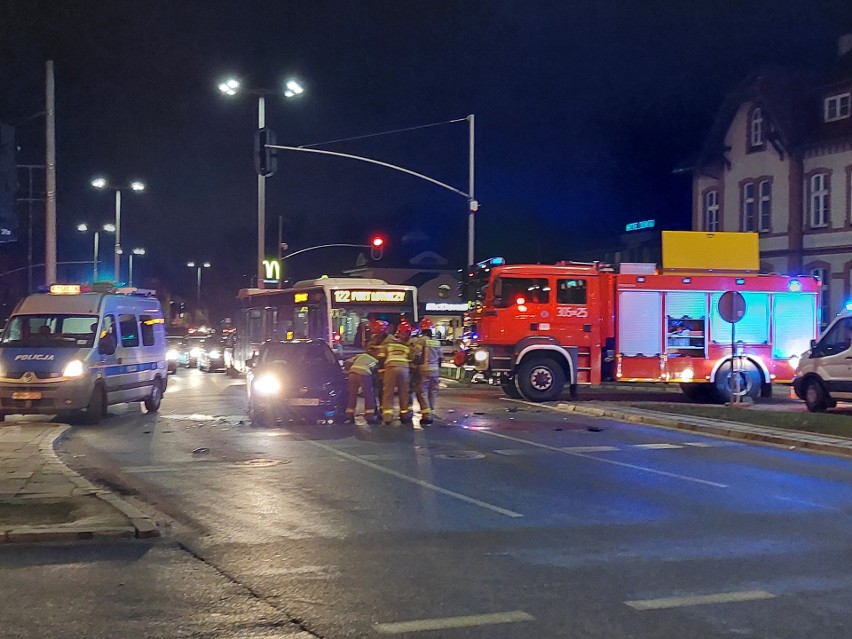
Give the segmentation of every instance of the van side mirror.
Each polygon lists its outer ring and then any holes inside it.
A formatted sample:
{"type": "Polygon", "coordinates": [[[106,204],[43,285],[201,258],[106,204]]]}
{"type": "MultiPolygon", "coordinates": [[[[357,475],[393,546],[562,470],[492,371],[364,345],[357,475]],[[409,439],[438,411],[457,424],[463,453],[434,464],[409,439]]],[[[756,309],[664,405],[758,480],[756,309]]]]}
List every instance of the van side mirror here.
{"type": "Polygon", "coordinates": [[[816,339],[811,339],[810,342],[810,348],[813,349],[816,347],[817,343],[818,343],[816,339]]]}
{"type": "Polygon", "coordinates": [[[115,353],[117,345],[115,337],[113,333],[108,333],[100,338],[98,345],[99,352],[104,355],[112,355],[115,353]]]}

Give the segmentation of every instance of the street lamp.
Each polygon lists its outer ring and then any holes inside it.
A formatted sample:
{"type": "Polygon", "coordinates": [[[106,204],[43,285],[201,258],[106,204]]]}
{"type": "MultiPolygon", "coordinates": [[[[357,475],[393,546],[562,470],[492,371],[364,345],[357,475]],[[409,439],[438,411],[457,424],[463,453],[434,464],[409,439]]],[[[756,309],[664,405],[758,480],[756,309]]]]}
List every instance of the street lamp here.
{"type": "MultiPolygon", "coordinates": [[[[99,261],[99,236],[101,230],[112,233],[115,232],[115,226],[112,224],[105,224],[99,229],[94,229],[94,236],[93,267],[93,277],[92,281],[95,282],[98,280],[99,261]]],[[[90,229],[86,223],[77,224],[77,231],[82,232],[88,232],[90,229]]]]}
{"type": "Polygon", "coordinates": [[[133,287],[133,260],[134,256],[142,256],[146,254],[145,248],[133,248],[129,256],[129,269],[128,286],[133,287]]]}
{"type": "Polygon", "coordinates": [[[201,286],[202,268],[208,268],[212,267],[210,262],[197,263],[193,261],[191,261],[186,264],[188,268],[197,268],[197,301],[200,306],[201,294],[201,286]]]}
{"type": "MultiPolygon", "coordinates": [[[[258,96],[258,130],[266,128],[265,107],[265,96],[279,94],[288,99],[296,98],[304,94],[305,90],[302,84],[297,79],[289,78],[284,82],[283,89],[277,90],[250,88],[245,88],[237,78],[229,78],[219,83],[218,88],[221,93],[228,96],[234,96],[241,92],[246,92],[258,96]]],[[[258,206],[257,211],[258,221],[257,244],[257,278],[258,286],[262,287],[263,275],[263,262],[266,257],[265,252],[265,176],[258,174],[257,183],[257,196],[258,206]]]]}
{"type": "Polygon", "coordinates": [[[140,192],[144,191],[146,187],[143,182],[136,180],[131,182],[126,186],[119,186],[112,184],[104,177],[95,177],[90,183],[92,187],[101,190],[113,190],[115,193],[115,239],[114,262],[114,277],[116,282],[120,281],[120,256],[122,252],[120,240],[121,228],[121,191],[129,189],[135,192],[140,192]]]}

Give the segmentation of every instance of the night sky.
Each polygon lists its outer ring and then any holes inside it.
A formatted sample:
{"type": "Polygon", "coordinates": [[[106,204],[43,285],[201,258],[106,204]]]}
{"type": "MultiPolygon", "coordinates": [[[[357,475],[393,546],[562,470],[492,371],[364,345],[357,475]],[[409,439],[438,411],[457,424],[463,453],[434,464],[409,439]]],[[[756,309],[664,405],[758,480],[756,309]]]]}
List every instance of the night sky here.
{"type": "MultiPolygon", "coordinates": [[[[267,101],[267,122],[283,145],[305,145],[476,116],[477,259],[503,254],[511,262],[569,260],[576,252],[616,244],[626,222],[653,218],[666,228],[689,228],[690,177],[671,173],[700,146],[726,93],[751,72],[772,64],[817,71],[835,57],[837,36],[852,30],[852,3],[841,1],[508,1],[197,1],[66,1],[0,0],[0,120],[18,122],[19,163],[44,163],[43,118],[27,118],[43,110],[44,60],[53,58],[56,70],[59,260],[91,259],[90,239],[73,232],[77,222],[102,223],[112,218],[113,196],[90,189],[89,180],[100,173],[119,183],[142,178],[149,190],[124,196],[122,245],[146,247],[150,255],[135,262],[139,274],[192,297],[196,278],[184,262],[207,258],[215,265],[203,275],[209,296],[229,300],[255,271],[256,183],[252,155],[257,103],[254,96],[221,97],[215,86],[227,75],[238,74],[246,84],[271,89],[293,74],[303,82],[307,93],[295,102],[272,96],[267,101]]],[[[292,249],[333,242],[361,243],[378,230],[386,235],[390,247],[383,266],[433,249],[461,268],[466,254],[466,201],[462,197],[403,174],[346,160],[282,152],[276,175],[267,181],[268,253],[274,253],[279,215],[284,217],[284,239],[292,249]]],[[[455,123],[375,138],[326,145],[321,148],[377,158],[468,190],[467,124],[455,123]]],[[[294,258],[290,264],[298,279],[334,271],[354,263],[355,250],[331,250],[294,258]]],[[[21,247],[0,246],[9,266],[20,266],[21,247]]]]}

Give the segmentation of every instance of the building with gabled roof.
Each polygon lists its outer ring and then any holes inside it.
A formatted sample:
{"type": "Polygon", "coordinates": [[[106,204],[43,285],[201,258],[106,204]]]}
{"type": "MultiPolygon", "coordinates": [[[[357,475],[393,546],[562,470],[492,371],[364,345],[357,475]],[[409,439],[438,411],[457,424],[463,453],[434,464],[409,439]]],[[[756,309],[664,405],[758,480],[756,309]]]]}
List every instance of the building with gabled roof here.
{"type": "Polygon", "coordinates": [[[818,275],[823,281],[822,323],[829,321],[852,295],[852,33],[839,38],[839,58],[819,79],[772,67],[751,74],[726,97],[699,152],[688,168],[693,174],[692,230],[758,232],[762,271],[818,275]]]}

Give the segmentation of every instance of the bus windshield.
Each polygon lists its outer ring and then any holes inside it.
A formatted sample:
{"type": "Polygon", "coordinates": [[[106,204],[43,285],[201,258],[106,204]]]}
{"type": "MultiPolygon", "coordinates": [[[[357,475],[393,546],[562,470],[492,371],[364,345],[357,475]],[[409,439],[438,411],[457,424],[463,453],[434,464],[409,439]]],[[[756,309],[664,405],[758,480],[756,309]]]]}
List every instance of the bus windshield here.
{"type": "Polygon", "coordinates": [[[97,315],[71,315],[47,314],[45,315],[22,315],[12,317],[5,329],[0,345],[10,347],[51,347],[90,348],[94,345],[98,321],[97,315]]]}

